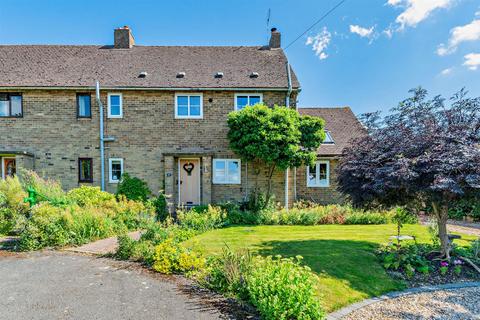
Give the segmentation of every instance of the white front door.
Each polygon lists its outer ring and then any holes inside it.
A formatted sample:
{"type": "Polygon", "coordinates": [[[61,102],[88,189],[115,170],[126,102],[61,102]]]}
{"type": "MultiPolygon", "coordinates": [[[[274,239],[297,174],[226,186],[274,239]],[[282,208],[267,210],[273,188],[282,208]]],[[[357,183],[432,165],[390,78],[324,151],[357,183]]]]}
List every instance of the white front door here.
{"type": "Polygon", "coordinates": [[[179,205],[189,206],[194,205],[200,205],[200,159],[195,158],[193,159],[179,159],[179,164],[178,168],[179,172],[179,182],[178,180],[179,188],[179,205]]]}

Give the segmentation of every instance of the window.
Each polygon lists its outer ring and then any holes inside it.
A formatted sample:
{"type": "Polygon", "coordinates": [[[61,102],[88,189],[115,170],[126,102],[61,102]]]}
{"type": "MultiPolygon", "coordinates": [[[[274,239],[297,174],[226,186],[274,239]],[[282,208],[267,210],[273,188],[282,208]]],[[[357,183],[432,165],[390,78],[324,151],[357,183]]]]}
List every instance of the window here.
{"type": "Polygon", "coordinates": [[[240,184],[241,180],[240,175],[241,177],[241,161],[238,159],[213,159],[213,183],[218,184],[240,184]]]}
{"type": "Polygon", "coordinates": [[[175,118],[195,118],[199,119],[203,118],[203,96],[200,94],[191,95],[175,94],[175,118]]]}
{"type": "Polygon", "coordinates": [[[77,116],[80,118],[91,118],[91,98],[90,94],[77,94],[77,116]]]}
{"type": "Polygon", "coordinates": [[[330,177],[329,168],[329,161],[317,161],[315,167],[307,167],[307,187],[329,187],[329,175],[330,177]]]}
{"type": "Polygon", "coordinates": [[[79,158],[79,179],[78,177],[79,182],[93,182],[93,163],[92,158],[79,158]]]}
{"type": "Polygon", "coordinates": [[[119,158],[110,158],[109,161],[109,182],[112,183],[118,183],[120,180],[123,173],[123,159],[119,158]]]}
{"type": "Polygon", "coordinates": [[[244,108],[245,106],[250,105],[250,106],[263,102],[263,95],[261,94],[235,94],[235,110],[240,110],[244,108]]]}
{"type": "Polygon", "coordinates": [[[22,95],[10,93],[11,94],[4,93],[0,93],[0,117],[23,117],[22,99],[22,95]]]}
{"type": "Polygon", "coordinates": [[[108,96],[108,118],[122,118],[123,116],[122,103],[122,94],[118,93],[109,93],[108,96]]]}
{"type": "Polygon", "coordinates": [[[329,131],[325,131],[325,138],[323,142],[321,143],[324,144],[335,144],[335,143],[330,132],[329,131]]]}

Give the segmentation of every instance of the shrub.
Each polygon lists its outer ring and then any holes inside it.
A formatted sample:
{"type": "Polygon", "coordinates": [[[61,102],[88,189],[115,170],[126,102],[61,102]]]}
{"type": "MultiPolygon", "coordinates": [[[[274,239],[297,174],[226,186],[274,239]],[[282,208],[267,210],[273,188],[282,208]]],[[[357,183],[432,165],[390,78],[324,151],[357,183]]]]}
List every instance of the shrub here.
{"type": "Polygon", "coordinates": [[[17,217],[16,213],[13,209],[0,207],[0,235],[4,235],[9,234],[14,230],[17,224],[17,217]]]}
{"type": "Polygon", "coordinates": [[[168,208],[167,207],[167,202],[165,194],[161,191],[160,191],[157,197],[155,197],[152,201],[152,203],[155,209],[157,222],[158,221],[164,222],[169,216],[168,208]]]}
{"type": "Polygon", "coordinates": [[[198,253],[193,250],[184,247],[173,239],[170,238],[156,246],[155,251],[153,269],[160,273],[169,274],[176,272],[191,272],[204,268],[206,260],[198,253]]]}
{"type": "Polygon", "coordinates": [[[207,286],[215,290],[234,295],[254,305],[264,319],[322,319],[324,314],[317,295],[317,287],[318,279],[316,275],[311,272],[309,268],[300,265],[301,257],[287,259],[279,257],[274,258],[270,257],[264,258],[260,256],[253,257],[247,252],[233,252],[226,248],[221,257],[212,260],[209,265],[209,271],[203,280],[207,286]]]}
{"type": "Polygon", "coordinates": [[[115,257],[122,260],[127,260],[131,258],[133,254],[136,243],[136,241],[131,238],[126,234],[121,234],[123,235],[118,236],[118,247],[115,253],[115,257]]]}
{"type": "Polygon", "coordinates": [[[39,176],[36,172],[28,170],[22,169],[20,171],[20,178],[25,190],[29,188],[33,188],[38,194],[38,201],[48,201],[54,205],[64,205],[69,203],[65,193],[62,188],[60,183],[58,181],[50,179],[45,179],[39,176]]]}
{"type": "Polygon", "coordinates": [[[115,197],[110,193],[103,191],[101,191],[100,187],[85,186],[81,186],[81,187],[70,190],[67,194],[67,198],[73,202],[78,204],[80,206],[85,206],[89,205],[94,206],[102,206],[105,202],[110,201],[115,201],[115,197]]]}
{"type": "Polygon", "coordinates": [[[131,177],[128,173],[124,173],[121,178],[121,180],[118,185],[116,195],[124,195],[127,199],[132,200],[141,201],[145,202],[151,194],[151,192],[146,182],[140,179],[135,177],[131,177]]]}
{"type": "Polygon", "coordinates": [[[227,216],[226,212],[219,207],[215,207],[210,205],[205,209],[194,209],[187,211],[178,211],[177,216],[179,224],[183,227],[190,228],[198,231],[199,232],[204,232],[212,229],[219,228],[225,225],[227,216]]]}
{"type": "Polygon", "coordinates": [[[388,219],[387,216],[379,213],[356,213],[346,217],[345,222],[345,224],[360,224],[364,225],[373,224],[384,224],[388,223],[388,219]]]}
{"type": "Polygon", "coordinates": [[[24,200],[27,196],[22,186],[20,181],[17,176],[13,177],[7,177],[4,179],[0,179],[0,194],[2,194],[2,203],[0,206],[4,206],[13,210],[19,213],[26,212],[28,209],[28,204],[24,203],[24,200]]]}
{"type": "Polygon", "coordinates": [[[296,259],[274,258],[270,257],[264,258],[260,257],[256,257],[248,275],[246,279],[249,300],[258,310],[264,319],[322,319],[324,316],[316,291],[316,286],[318,282],[317,276],[312,273],[308,267],[300,265],[300,256],[296,259]]]}

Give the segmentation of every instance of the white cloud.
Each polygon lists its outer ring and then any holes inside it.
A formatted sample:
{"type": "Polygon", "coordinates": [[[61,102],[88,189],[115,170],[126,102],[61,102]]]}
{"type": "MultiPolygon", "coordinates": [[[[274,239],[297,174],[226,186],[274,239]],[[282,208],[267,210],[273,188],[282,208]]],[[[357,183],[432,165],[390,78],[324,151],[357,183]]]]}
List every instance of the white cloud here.
{"type": "Polygon", "coordinates": [[[480,10],[476,12],[475,11],[475,16],[480,16],[480,10]]]}
{"type": "Polygon", "coordinates": [[[480,19],[474,20],[470,23],[466,25],[462,26],[458,26],[450,30],[450,37],[447,45],[442,44],[438,47],[437,52],[438,55],[443,56],[452,53],[457,49],[458,45],[464,42],[480,40],[480,19]]]}
{"type": "Polygon", "coordinates": [[[439,73],[441,74],[439,75],[446,76],[452,73],[453,69],[454,68],[447,68],[443,70],[439,73]]]}
{"type": "Polygon", "coordinates": [[[391,6],[400,7],[400,6],[406,8],[396,19],[396,23],[399,24],[399,30],[402,30],[406,27],[415,27],[419,23],[423,21],[429,17],[432,12],[438,9],[443,9],[449,7],[454,0],[388,0],[387,4],[391,6]]]}
{"type": "Polygon", "coordinates": [[[325,60],[328,56],[328,55],[325,51],[329,44],[331,40],[331,34],[327,29],[325,26],[322,31],[316,35],[307,37],[307,40],[305,44],[308,46],[312,46],[312,50],[314,51],[316,56],[318,56],[320,60],[325,60]]]}
{"type": "Polygon", "coordinates": [[[471,70],[477,70],[477,69],[480,65],[480,53],[471,53],[464,56],[465,60],[466,61],[462,64],[466,66],[471,70]]]}
{"type": "Polygon", "coordinates": [[[363,38],[364,37],[370,38],[373,34],[374,30],[374,26],[373,26],[370,28],[364,28],[358,25],[350,25],[350,32],[358,35],[363,38]]]}

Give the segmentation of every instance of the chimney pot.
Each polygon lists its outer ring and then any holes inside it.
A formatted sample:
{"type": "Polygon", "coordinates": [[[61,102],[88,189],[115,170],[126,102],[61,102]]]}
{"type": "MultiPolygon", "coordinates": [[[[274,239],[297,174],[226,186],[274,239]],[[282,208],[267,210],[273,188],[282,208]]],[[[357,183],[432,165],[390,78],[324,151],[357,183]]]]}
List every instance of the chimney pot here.
{"type": "Polygon", "coordinates": [[[114,48],[119,48],[128,49],[133,47],[135,43],[131,30],[128,26],[124,26],[114,30],[114,48]]]}
{"type": "Polygon", "coordinates": [[[277,49],[281,47],[281,34],[275,27],[271,29],[271,37],[269,43],[269,48],[272,49],[277,49]]]}

